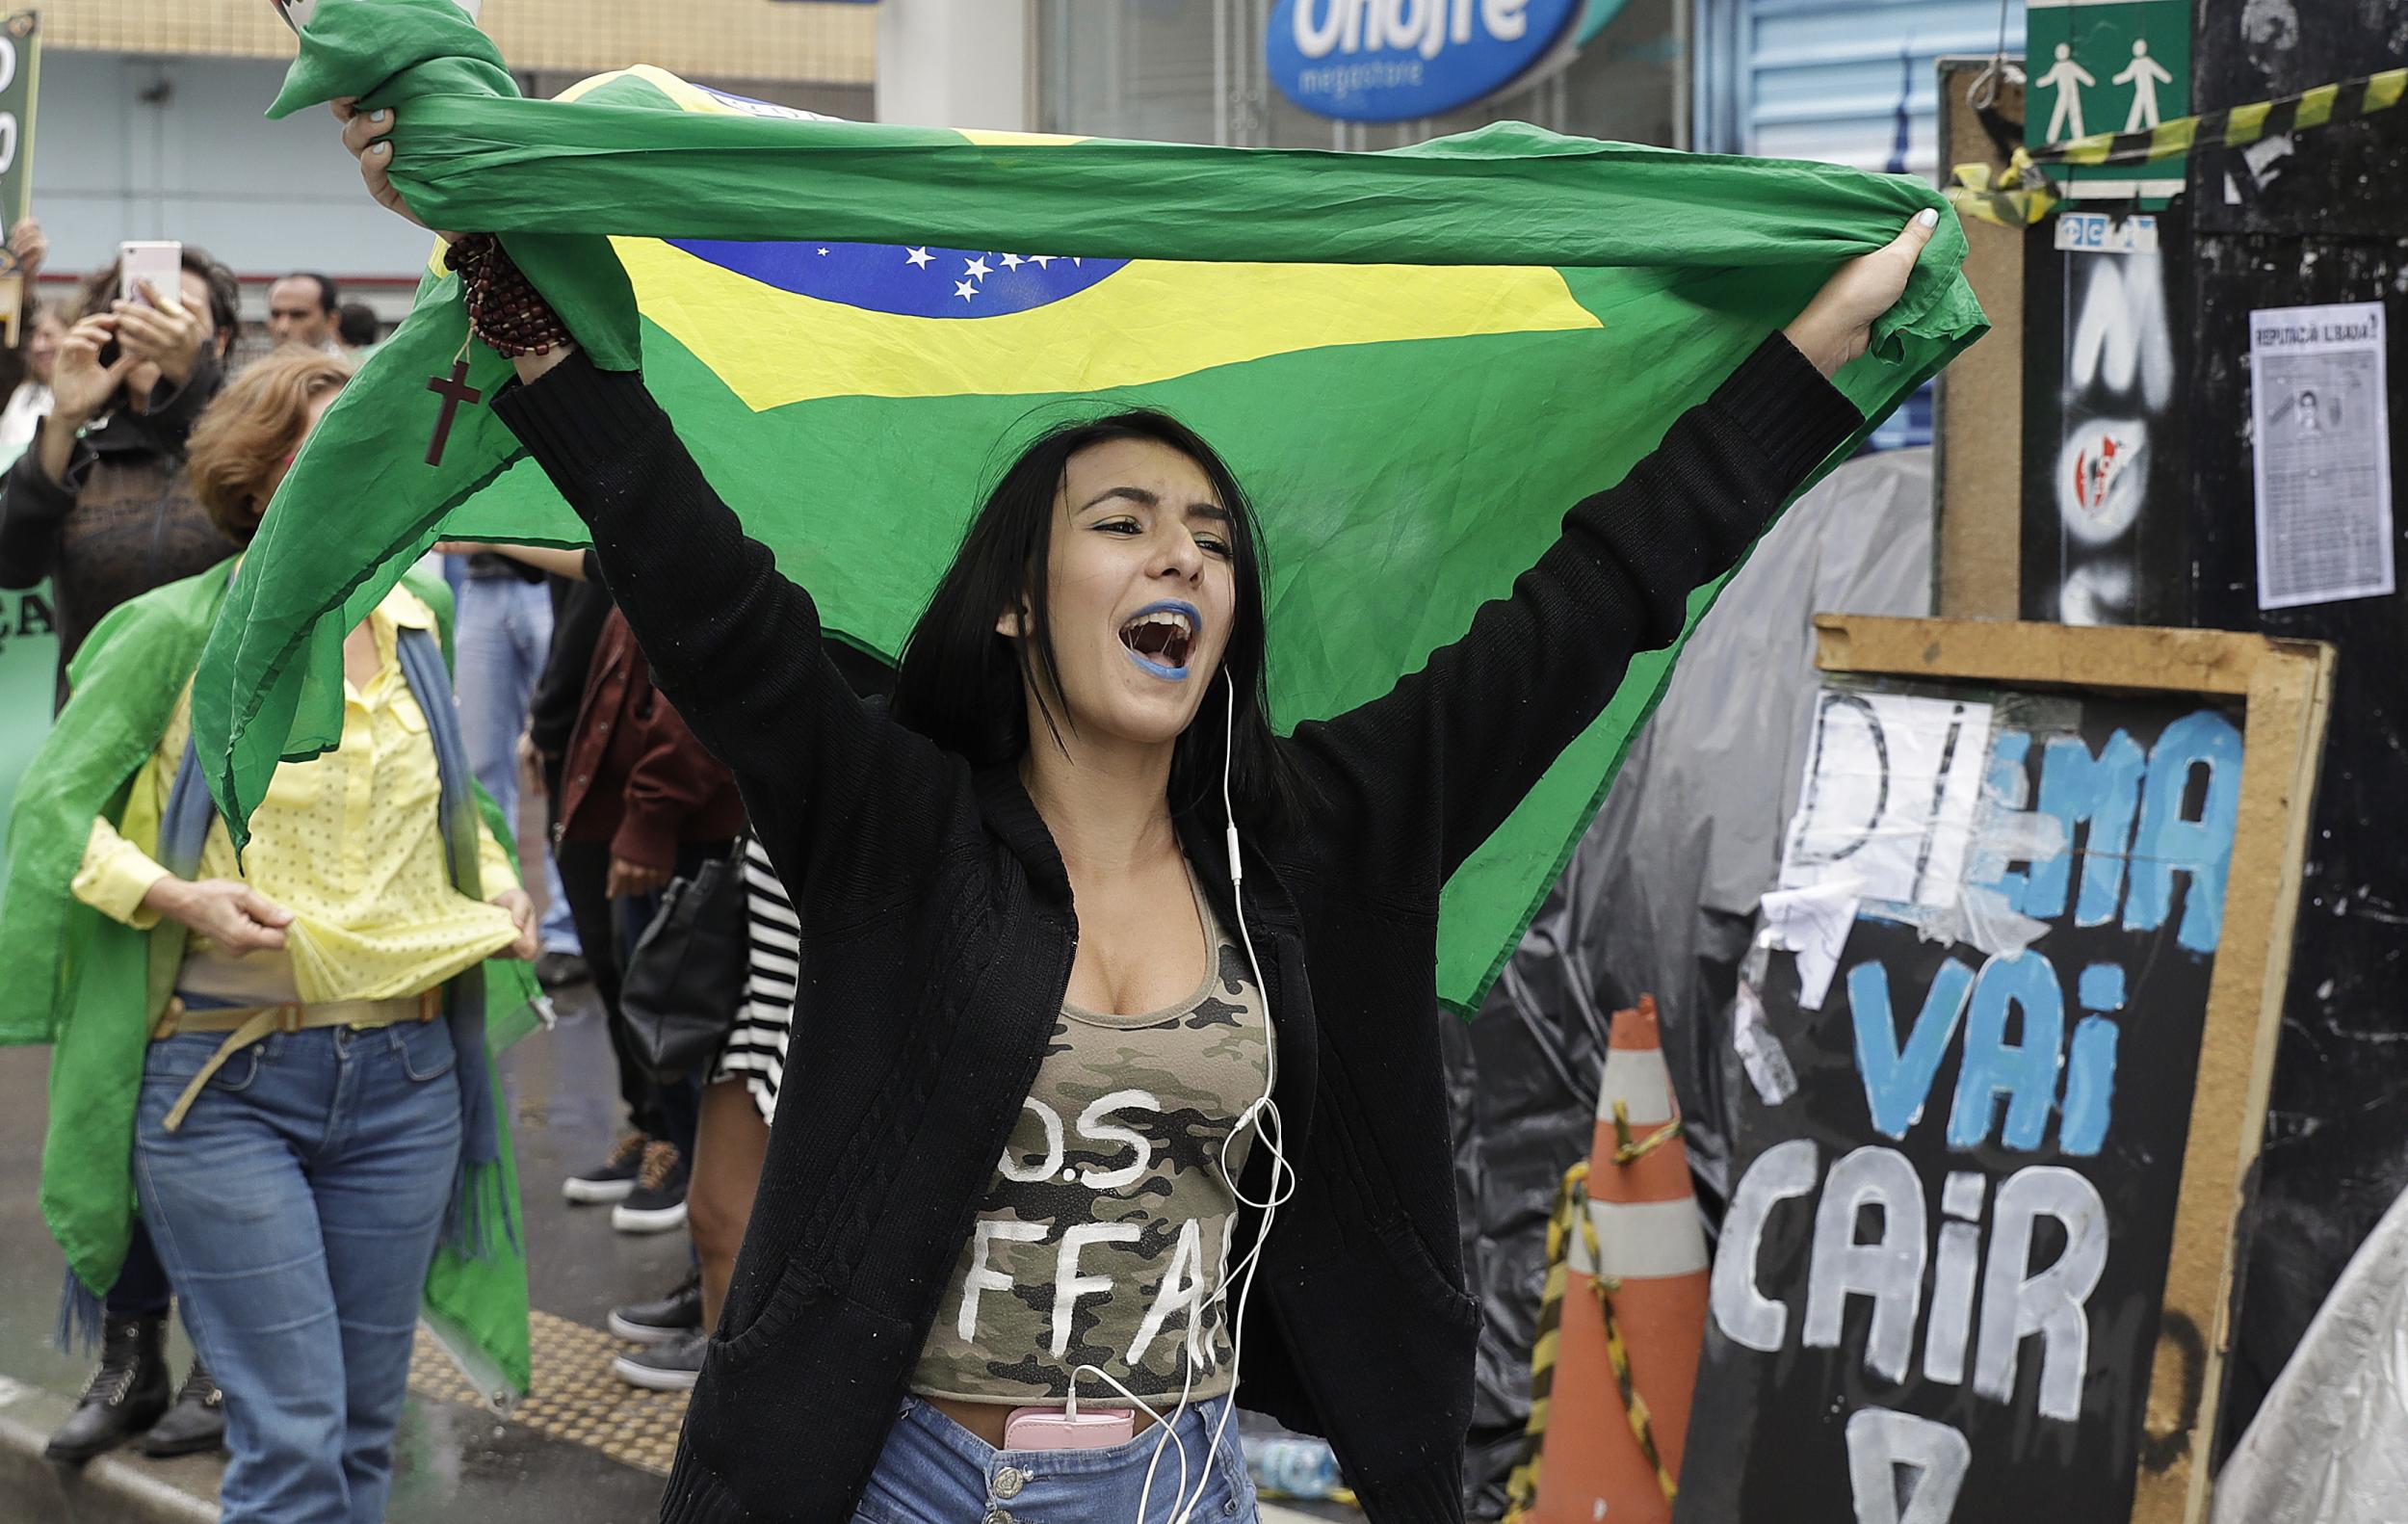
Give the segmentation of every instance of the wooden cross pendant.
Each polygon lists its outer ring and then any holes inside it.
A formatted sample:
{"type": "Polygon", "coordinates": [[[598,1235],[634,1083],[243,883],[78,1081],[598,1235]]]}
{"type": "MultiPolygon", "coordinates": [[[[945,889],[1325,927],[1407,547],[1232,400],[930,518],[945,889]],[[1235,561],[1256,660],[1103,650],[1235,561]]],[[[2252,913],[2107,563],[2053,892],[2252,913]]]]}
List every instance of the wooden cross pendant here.
{"type": "Polygon", "coordinates": [[[427,384],[429,390],[442,395],[444,399],[426,460],[430,466],[439,464],[458,407],[463,403],[473,405],[482,402],[482,391],[465,383],[469,369],[467,358],[456,359],[450,379],[432,377],[427,384]]]}

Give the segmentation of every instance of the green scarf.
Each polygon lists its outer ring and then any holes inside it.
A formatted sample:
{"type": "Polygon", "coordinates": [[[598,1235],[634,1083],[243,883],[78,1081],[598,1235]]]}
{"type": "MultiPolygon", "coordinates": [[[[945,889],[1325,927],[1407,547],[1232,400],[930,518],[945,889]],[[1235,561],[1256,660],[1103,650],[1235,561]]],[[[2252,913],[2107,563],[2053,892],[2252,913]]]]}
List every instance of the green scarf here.
{"type": "MultiPolygon", "coordinates": [[[[99,623],[68,668],[72,696],[30,767],[9,821],[5,880],[0,880],[0,964],[12,972],[0,985],[0,1043],[53,1045],[39,1205],[71,1271],[69,1323],[87,1323],[122,1267],[136,1212],[131,1168],[137,1101],[149,1033],[173,989],[187,933],[167,919],[146,933],[127,927],[76,901],[69,890],[96,816],[122,823],[138,845],[152,845],[158,822],[125,820],[132,783],[171,721],[185,674],[193,671],[230,586],[228,567],[222,565],[121,604],[99,623]]],[[[497,1075],[493,1104],[501,1149],[497,1203],[510,1231],[489,1235],[482,1258],[442,1247],[429,1275],[422,1311],[481,1391],[499,1402],[527,1389],[529,1363],[525,1262],[515,1230],[517,1189],[497,1075]]],[[[497,1053],[537,1025],[537,987],[527,964],[495,958],[484,964],[488,1051],[497,1053]]],[[[441,580],[411,572],[400,579],[434,610],[447,663],[451,658],[452,595],[441,580]]],[[[478,808],[515,861],[512,832],[480,788],[478,808]]]]}

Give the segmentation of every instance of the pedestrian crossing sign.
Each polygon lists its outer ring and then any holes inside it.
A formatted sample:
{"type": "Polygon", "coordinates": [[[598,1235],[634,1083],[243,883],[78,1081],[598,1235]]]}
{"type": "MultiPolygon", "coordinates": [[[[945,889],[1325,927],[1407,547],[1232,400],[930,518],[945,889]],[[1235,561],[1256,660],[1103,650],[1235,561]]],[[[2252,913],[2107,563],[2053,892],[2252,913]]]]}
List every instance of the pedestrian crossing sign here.
{"type": "MultiPolygon", "coordinates": [[[[2190,0],[2027,0],[2027,145],[2035,149],[2091,134],[2145,131],[2190,114],[2190,0]]],[[[2183,189],[2186,160],[2168,159],[2144,165],[2060,166],[2055,172],[2073,198],[2132,201],[2156,210],[2183,189]]]]}

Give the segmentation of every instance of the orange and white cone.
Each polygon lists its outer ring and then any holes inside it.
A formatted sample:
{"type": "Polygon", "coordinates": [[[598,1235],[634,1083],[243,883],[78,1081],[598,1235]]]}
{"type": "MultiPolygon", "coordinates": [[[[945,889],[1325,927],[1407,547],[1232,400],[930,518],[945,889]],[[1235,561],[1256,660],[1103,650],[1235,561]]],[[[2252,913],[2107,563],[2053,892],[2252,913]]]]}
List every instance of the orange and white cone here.
{"type": "Polygon", "coordinates": [[[1601,1090],[1583,1219],[1573,1223],[1551,1398],[1532,1516],[1540,1524],[1668,1524],[1708,1312],[1709,1264],[1651,995],[1615,1014],[1601,1090]]]}

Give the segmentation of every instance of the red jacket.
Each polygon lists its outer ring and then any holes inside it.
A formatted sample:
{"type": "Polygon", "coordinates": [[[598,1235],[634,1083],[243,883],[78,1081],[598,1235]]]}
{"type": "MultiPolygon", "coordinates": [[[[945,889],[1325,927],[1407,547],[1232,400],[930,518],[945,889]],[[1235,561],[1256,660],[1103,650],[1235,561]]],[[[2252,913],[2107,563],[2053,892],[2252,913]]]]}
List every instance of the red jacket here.
{"type": "Polygon", "coordinates": [[[679,843],[730,841],[744,829],[745,809],[732,774],[694,736],[668,700],[654,688],[648,664],[623,617],[614,608],[597,640],[576,723],[565,751],[559,820],[561,841],[609,840],[614,855],[649,868],[674,870],[679,843]]]}

